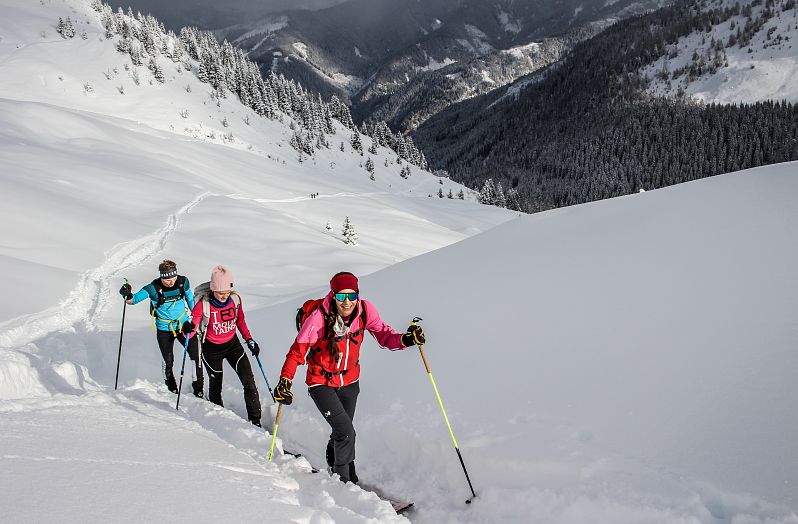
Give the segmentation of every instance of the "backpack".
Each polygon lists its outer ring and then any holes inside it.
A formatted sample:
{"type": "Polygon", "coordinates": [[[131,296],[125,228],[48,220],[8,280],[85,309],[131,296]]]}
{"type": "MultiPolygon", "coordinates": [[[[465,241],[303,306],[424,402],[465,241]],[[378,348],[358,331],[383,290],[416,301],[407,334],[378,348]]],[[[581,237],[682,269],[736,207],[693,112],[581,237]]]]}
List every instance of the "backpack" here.
{"type": "MultiPolygon", "coordinates": [[[[156,319],[168,323],[172,333],[176,335],[177,332],[173,326],[174,323],[179,323],[185,314],[176,320],[162,319],[157,315],[157,310],[165,303],[166,299],[164,295],[164,287],[160,278],[156,278],[147,286],[151,286],[158,297],[154,305],[151,299],[150,304],[150,313],[152,320],[152,328],[154,333],[156,326],[156,319]]],[[[185,276],[179,275],[176,280],[175,285],[178,291],[177,297],[173,299],[170,296],[170,301],[178,302],[185,299],[185,294],[188,285],[188,281],[185,276]]]]}
{"type": "MultiPolygon", "coordinates": [[[[150,305],[151,313],[156,309],[160,308],[165,303],[164,288],[160,278],[152,280],[151,284],[156,292],[158,298],[154,307],[151,301],[150,305]]],[[[174,300],[177,301],[185,299],[185,293],[187,284],[187,280],[185,276],[179,275],[176,280],[175,286],[178,288],[179,294],[178,298],[174,300]]]]}
{"type": "MultiPolygon", "coordinates": [[[[324,301],[324,298],[306,300],[301,307],[297,309],[296,317],[295,319],[297,331],[299,332],[303,323],[310,315],[313,311],[320,308],[324,319],[324,325],[325,331],[323,337],[323,341],[329,338],[328,330],[330,313],[327,312],[321,307],[324,301]]],[[[365,329],[366,323],[366,310],[365,306],[361,304],[361,329],[365,329]]]]}
{"type": "MultiPolygon", "coordinates": [[[[207,328],[210,320],[210,299],[212,295],[210,288],[210,282],[206,281],[198,285],[194,290],[195,300],[202,303],[203,316],[197,329],[197,331],[201,336],[201,341],[204,342],[207,328]]],[[[236,292],[232,292],[230,296],[235,307],[235,313],[236,319],[241,302],[240,296],[236,292]]]]}

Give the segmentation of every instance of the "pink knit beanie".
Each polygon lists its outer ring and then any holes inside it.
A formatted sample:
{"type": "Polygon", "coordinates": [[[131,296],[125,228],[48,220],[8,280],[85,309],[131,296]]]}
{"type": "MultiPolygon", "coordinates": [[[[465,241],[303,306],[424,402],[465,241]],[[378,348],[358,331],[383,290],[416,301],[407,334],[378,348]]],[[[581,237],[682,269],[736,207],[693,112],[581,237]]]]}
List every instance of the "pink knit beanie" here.
{"type": "Polygon", "coordinates": [[[227,268],[221,265],[217,265],[212,271],[210,282],[210,287],[211,291],[227,291],[233,289],[233,275],[227,268]]]}

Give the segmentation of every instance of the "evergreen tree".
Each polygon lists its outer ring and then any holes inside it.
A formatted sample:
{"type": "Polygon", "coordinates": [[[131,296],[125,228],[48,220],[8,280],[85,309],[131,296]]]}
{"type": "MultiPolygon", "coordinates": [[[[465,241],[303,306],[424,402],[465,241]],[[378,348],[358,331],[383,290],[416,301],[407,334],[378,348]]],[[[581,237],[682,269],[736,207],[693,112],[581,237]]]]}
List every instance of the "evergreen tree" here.
{"type": "Polygon", "coordinates": [[[494,183],[492,178],[488,178],[484,183],[479,195],[478,199],[479,203],[487,205],[494,205],[496,200],[496,191],[494,183]]]}
{"type": "Polygon", "coordinates": [[[503,190],[501,182],[498,182],[496,186],[494,200],[494,205],[498,207],[505,208],[507,204],[506,198],[503,190]]]}
{"type": "Polygon", "coordinates": [[[351,136],[350,140],[350,144],[353,150],[358,151],[362,156],[363,152],[363,149],[360,137],[360,133],[358,131],[354,131],[351,136]]]}
{"type": "Polygon", "coordinates": [[[343,224],[342,235],[344,238],[344,243],[350,245],[358,245],[358,237],[354,227],[347,215],[343,224]]]}

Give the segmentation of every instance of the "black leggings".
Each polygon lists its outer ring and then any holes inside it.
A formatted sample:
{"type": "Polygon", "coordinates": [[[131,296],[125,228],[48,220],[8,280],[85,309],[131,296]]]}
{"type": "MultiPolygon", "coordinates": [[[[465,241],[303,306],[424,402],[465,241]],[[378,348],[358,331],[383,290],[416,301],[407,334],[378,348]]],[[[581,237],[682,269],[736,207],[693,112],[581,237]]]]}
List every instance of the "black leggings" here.
{"type": "Polygon", "coordinates": [[[217,405],[224,406],[221,393],[223,381],[223,361],[227,360],[230,366],[235,370],[244,389],[244,397],[249,421],[260,422],[261,418],[261,407],[258,392],[250,363],[237,336],[233,336],[232,340],[218,344],[205,341],[202,345],[202,359],[209,374],[209,400],[217,405]]]}
{"type": "MultiPolygon", "coordinates": [[[[173,367],[174,363],[174,340],[179,341],[181,346],[181,366],[182,364],[182,351],[185,345],[185,336],[179,333],[176,335],[169,331],[157,330],[156,336],[158,345],[164,360],[164,379],[174,375],[173,367]]],[[[196,381],[194,382],[195,388],[201,391],[204,385],[203,378],[203,372],[198,357],[198,346],[196,336],[189,338],[188,349],[187,351],[190,359],[195,363],[195,369],[196,381]]]]}
{"type": "Polygon", "coordinates": [[[329,425],[333,428],[328,445],[328,462],[333,467],[333,471],[339,474],[342,481],[357,481],[354,469],[356,433],[353,424],[357,400],[360,390],[358,381],[344,387],[336,388],[320,385],[309,388],[309,394],[329,425]],[[330,448],[332,448],[332,455],[330,458],[330,448]]]}

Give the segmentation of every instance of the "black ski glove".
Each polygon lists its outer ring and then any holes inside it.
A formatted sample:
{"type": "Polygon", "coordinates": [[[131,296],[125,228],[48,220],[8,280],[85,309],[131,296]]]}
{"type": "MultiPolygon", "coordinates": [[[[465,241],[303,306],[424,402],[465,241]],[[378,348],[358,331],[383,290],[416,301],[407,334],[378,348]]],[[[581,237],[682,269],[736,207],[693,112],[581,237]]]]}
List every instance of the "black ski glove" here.
{"type": "Polygon", "coordinates": [[[257,357],[259,354],[259,347],[257,343],[251,338],[245,340],[245,342],[248,348],[251,352],[253,356],[257,357]]]}
{"type": "Polygon", "coordinates": [[[188,320],[190,321],[185,321],[182,326],[181,331],[184,335],[188,335],[192,333],[195,329],[195,325],[192,321],[188,320]]]}
{"type": "Polygon", "coordinates": [[[286,405],[290,405],[293,400],[293,395],[290,390],[291,388],[292,381],[284,377],[281,377],[274,391],[274,397],[276,401],[282,404],[286,405]]]}
{"type": "Polygon", "coordinates": [[[129,283],[124,283],[119,290],[119,293],[124,299],[129,300],[133,298],[132,289],[129,283]]]}
{"type": "Polygon", "coordinates": [[[401,340],[404,347],[408,347],[414,345],[422,345],[426,343],[425,336],[423,330],[419,325],[415,324],[411,324],[408,328],[406,333],[402,335],[402,339],[401,340]]]}

